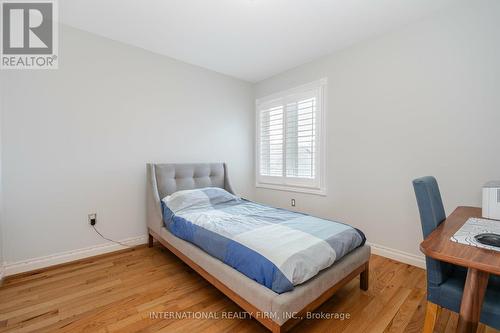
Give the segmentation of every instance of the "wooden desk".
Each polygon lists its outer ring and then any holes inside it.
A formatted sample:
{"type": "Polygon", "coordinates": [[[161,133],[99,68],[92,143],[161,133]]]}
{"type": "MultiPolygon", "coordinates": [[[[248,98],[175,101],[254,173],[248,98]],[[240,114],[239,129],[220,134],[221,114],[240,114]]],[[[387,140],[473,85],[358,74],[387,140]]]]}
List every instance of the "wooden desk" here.
{"type": "Polygon", "coordinates": [[[420,248],[423,253],[427,256],[435,259],[468,268],[466,281],[462,298],[457,332],[475,332],[478,324],[483,300],[488,282],[489,274],[493,274],[500,275],[500,253],[495,251],[479,248],[458,243],[451,241],[450,238],[470,217],[481,217],[481,208],[471,207],[457,207],[453,213],[421,243],[420,248]]]}

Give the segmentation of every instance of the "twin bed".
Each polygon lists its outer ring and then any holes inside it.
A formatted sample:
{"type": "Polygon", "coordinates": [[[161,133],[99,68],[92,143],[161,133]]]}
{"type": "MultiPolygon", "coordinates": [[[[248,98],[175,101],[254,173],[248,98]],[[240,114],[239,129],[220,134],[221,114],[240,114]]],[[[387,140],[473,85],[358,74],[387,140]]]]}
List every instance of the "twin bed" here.
{"type": "Polygon", "coordinates": [[[147,218],[150,247],[155,239],[167,248],[266,327],[273,332],[284,332],[299,321],[302,316],[318,307],[344,285],[360,274],[360,288],[368,290],[368,266],[370,250],[361,231],[344,224],[254,203],[235,196],[229,182],[226,165],[222,163],[205,164],[147,164],[147,218]]]}

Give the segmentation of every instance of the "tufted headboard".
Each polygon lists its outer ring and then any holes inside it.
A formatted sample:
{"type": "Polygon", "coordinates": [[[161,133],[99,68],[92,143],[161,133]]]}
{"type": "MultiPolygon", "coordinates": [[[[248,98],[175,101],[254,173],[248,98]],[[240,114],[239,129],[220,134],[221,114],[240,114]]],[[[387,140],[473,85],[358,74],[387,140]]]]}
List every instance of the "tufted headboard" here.
{"type": "Polygon", "coordinates": [[[229,192],[233,193],[227,174],[227,168],[225,163],[203,163],[169,164],[161,164],[149,163],[147,167],[147,217],[148,227],[157,233],[163,224],[162,220],[161,199],[168,195],[180,190],[186,190],[207,187],[217,187],[225,189],[229,192]]]}

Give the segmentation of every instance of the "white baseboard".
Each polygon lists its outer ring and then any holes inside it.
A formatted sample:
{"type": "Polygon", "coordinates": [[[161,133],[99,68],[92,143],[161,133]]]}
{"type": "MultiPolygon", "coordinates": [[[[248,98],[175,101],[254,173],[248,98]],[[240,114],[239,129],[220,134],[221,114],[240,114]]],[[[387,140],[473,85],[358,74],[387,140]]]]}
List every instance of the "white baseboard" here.
{"type": "MultiPolygon", "coordinates": [[[[80,249],[57,253],[52,255],[29,259],[10,263],[6,262],[4,265],[3,272],[0,271],[0,274],[4,274],[6,276],[34,270],[81,259],[94,256],[119,250],[127,248],[126,247],[112,242],[107,242],[107,243],[80,249]]],[[[130,246],[140,245],[147,243],[148,236],[146,235],[135,237],[118,241],[130,246]]]]}
{"type": "Polygon", "coordinates": [[[425,257],[423,256],[416,255],[395,249],[389,248],[384,246],[371,243],[367,241],[367,243],[371,248],[373,254],[381,256],[401,262],[414,266],[419,267],[424,269],[426,268],[425,261],[425,257]]]}
{"type": "Polygon", "coordinates": [[[2,281],[5,275],[5,270],[3,264],[4,263],[0,263],[0,286],[2,283],[2,281]]]}
{"type": "MultiPolygon", "coordinates": [[[[102,254],[124,249],[125,247],[115,243],[108,242],[108,243],[75,250],[63,252],[51,255],[10,263],[5,263],[3,267],[0,266],[0,280],[5,276],[21,273],[73,261],[102,254]]],[[[425,269],[425,260],[424,256],[420,256],[368,242],[366,243],[370,245],[373,254],[379,255],[388,258],[425,269]]],[[[120,240],[120,242],[131,246],[145,244],[148,239],[147,235],[120,240]]]]}

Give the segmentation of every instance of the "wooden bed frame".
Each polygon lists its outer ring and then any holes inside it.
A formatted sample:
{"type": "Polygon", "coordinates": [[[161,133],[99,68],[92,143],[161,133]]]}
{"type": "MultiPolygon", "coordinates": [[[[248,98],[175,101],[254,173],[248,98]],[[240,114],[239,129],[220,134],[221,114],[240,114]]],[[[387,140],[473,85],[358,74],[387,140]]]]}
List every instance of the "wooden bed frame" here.
{"type": "MultiPolygon", "coordinates": [[[[279,333],[286,332],[299,322],[301,316],[316,309],[341,288],[359,275],[360,275],[360,289],[367,291],[369,286],[369,262],[366,262],[353,271],[348,275],[327,290],[321,295],[302,309],[297,315],[298,318],[292,318],[286,321],[283,325],[279,325],[264,314],[259,316],[252,316],[273,333],[279,333]]],[[[153,247],[154,240],[156,240],[194,270],[215,287],[250,314],[260,313],[262,312],[233,291],[224,284],[193,261],[168,242],[153,231],[149,229],[148,247],[153,247]]]]}

